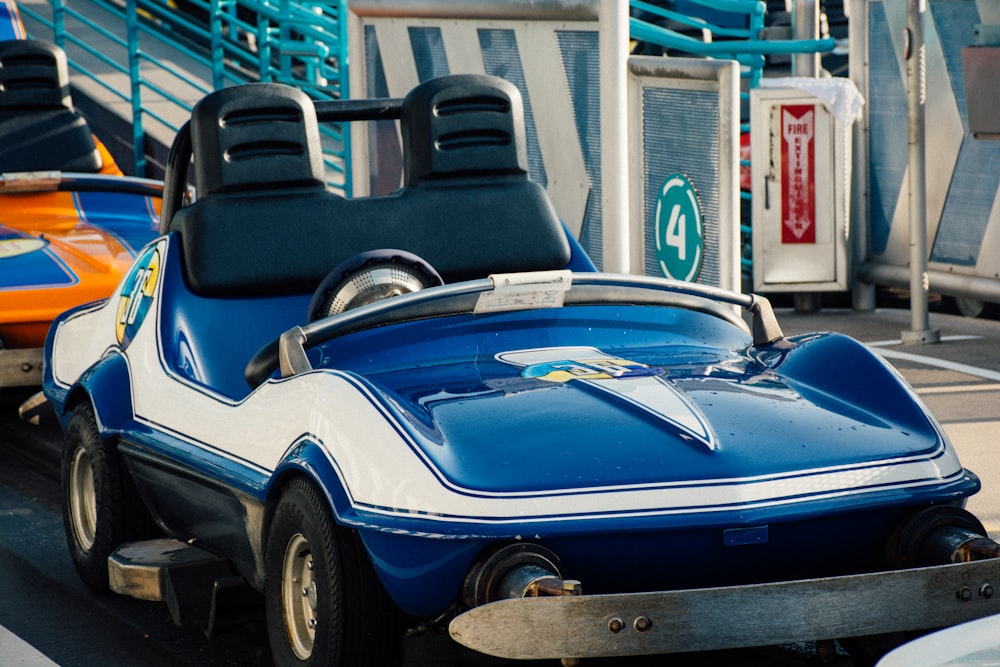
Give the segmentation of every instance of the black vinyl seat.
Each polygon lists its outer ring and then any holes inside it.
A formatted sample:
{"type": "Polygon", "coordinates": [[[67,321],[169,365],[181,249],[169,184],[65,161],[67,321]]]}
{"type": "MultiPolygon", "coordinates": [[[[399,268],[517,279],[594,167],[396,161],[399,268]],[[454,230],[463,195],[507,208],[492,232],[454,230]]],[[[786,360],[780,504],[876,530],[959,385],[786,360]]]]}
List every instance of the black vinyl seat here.
{"type": "Polygon", "coordinates": [[[458,75],[434,80],[417,87],[403,101],[401,115],[405,158],[403,187],[387,196],[345,199],[326,189],[315,107],[302,91],[278,83],[249,84],[213,92],[194,108],[190,128],[198,201],[180,209],[166,227],[182,236],[186,280],[192,292],[206,296],[238,296],[302,293],[314,289],[331,269],[356,254],[380,248],[399,248],[425,258],[448,282],[483,277],[491,273],[565,268],[573,256],[564,228],[545,191],[528,178],[522,105],[516,87],[496,77],[458,75]]]}
{"type": "Polygon", "coordinates": [[[65,53],[54,44],[37,40],[0,40],[0,172],[56,170],[89,173],[100,172],[102,161],[88,123],[73,107],[70,94],[68,69],[65,53]]]}
{"type": "Polygon", "coordinates": [[[193,110],[190,126],[197,202],[178,210],[166,228],[180,235],[183,250],[185,276],[191,291],[204,296],[253,296],[311,291],[331,264],[309,232],[321,224],[323,204],[338,197],[327,190],[318,127],[313,103],[302,90],[280,84],[258,83],[223,89],[206,96],[193,110]]]}

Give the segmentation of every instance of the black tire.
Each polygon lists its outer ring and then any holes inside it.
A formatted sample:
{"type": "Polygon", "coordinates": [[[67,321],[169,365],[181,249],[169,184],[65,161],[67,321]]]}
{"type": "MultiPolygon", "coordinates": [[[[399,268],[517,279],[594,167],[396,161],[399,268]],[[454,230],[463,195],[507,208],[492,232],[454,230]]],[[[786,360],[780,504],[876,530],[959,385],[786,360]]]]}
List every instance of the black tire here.
{"type": "Polygon", "coordinates": [[[68,546],[79,575],[88,588],[96,592],[106,592],[108,588],[108,558],[114,549],[129,539],[130,530],[134,530],[134,514],[137,503],[130,492],[131,484],[114,443],[100,436],[93,410],[89,404],[81,404],[74,409],[66,427],[61,469],[63,496],[63,517],[68,546]]]}
{"type": "Polygon", "coordinates": [[[356,532],[337,525],[324,498],[312,483],[302,478],[295,478],[285,487],[276,507],[269,529],[265,563],[265,604],[272,657],[277,667],[359,666],[392,665],[398,642],[397,623],[398,613],[378,579],[356,532]]]}

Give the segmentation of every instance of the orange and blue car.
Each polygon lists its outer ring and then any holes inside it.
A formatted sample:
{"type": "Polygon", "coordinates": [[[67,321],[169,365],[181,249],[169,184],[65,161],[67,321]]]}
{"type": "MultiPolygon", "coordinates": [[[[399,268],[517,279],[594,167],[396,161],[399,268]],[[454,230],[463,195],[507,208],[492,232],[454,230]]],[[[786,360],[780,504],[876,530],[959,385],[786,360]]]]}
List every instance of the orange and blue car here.
{"type": "Polygon", "coordinates": [[[54,44],[27,38],[12,0],[0,0],[0,387],[40,385],[42,346],[52,320],[70,307],[107,298],[120,281],[140,248],[156,235],[163,182],[124,176],[106,147],[92,133],[89,124],[71,103],[66,54],[54,44]]]}

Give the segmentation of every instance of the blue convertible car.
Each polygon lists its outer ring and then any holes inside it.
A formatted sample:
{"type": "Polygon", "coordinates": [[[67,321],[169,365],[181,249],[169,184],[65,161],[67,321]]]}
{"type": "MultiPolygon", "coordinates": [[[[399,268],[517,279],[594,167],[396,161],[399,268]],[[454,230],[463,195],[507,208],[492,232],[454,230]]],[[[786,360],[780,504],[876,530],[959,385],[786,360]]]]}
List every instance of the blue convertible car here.
{"type": "Polygon", "coordinates": [[[402,623],[436,618],[458,641],[486,654],[529,659],[648,654],[857,636],[947,625],[1000,610],[984,584],[1000,581],[1000,550],[962,505],[981,485],[961,464],[941,428],[897,374],[862,345],[837,333],[784,337],[767,300],[689,283],[598,272],[559,219],[542,188],[528,178],[522,106],[517,89],[500,78],[458,74],[422,83],[403,99],[313,103],[302,92],[277,84],[249,84],[212,93],[197,106],[170,154],[159,238],[147,245],[110,299],[64,313],[47,338],[44,391],[66,431],[63,476],[68,543],[82,579],[91,587],[167,602],[176,616],[214,624],[237,584],[263,593],[273,654],[277,665],[388,664],[402,623]],[[402,133],[404,186],[389,195],[346,199],[326,188],[317,123],[398,120],[402,133]],[[190,168],[198,199],[184,200],[190,168]]]}

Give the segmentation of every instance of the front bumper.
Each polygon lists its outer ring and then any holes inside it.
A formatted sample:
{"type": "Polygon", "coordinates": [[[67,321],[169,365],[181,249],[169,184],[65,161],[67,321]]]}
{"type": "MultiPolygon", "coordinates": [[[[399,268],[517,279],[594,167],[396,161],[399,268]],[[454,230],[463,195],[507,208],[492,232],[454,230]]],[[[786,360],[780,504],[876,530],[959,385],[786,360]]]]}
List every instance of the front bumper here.
{"type": "Polygon", "coordinates": [[[944,627],[1000,612],[1000,558],[930,567],[778,583],[644,593],[507,599],[476,607],[454,618],[449,631],[454,640],[481,653],[509,659],[553,659],[662,654],[760,646],[944,627]]]}

